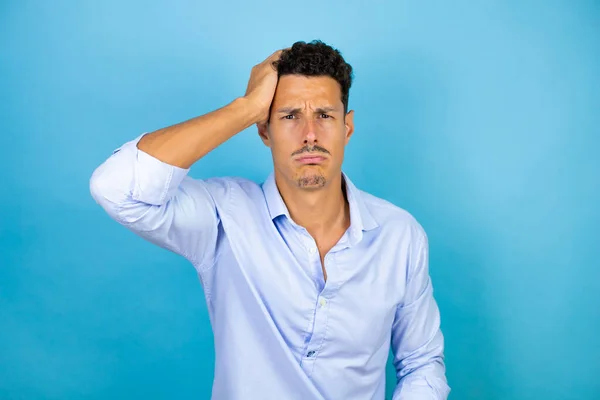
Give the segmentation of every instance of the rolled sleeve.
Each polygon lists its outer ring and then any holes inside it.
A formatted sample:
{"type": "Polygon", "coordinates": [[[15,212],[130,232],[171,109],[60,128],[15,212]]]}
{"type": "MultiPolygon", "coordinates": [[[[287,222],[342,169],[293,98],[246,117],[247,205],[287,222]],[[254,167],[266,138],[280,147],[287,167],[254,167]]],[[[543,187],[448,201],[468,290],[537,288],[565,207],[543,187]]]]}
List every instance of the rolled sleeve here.
{"type": "Polygon", "coordinates": [[[175,195],[181,183],[188,173],[190,169],[185,169],[164,163],[144,152],[136,148],[136,154],[135,173],[132,197],[135,200],[154,205],[161,205],[165,203],[175,195]]]}
{"type": "Polygon", "coordinates": [[[126,143],[114,151],[112,155],[94,171],[90,180],[90,190],[93,198],[113,219],[149,241],[182,255],[198,267],[212,262],[217,242],[219,219],[214,198],[226,199],[226,183],[218,180],[210,181],[195,180],[187,176],[189,170],[165,163],[138,149],[137,144],[143,135],[135,139],[126,143]]]}
{"type": "Polygon", "coordinates": [[[393,400],[442,400],[447,398],[450,391],[445,374],[444,351],[444,340],[440,327],[440,315],[438,307],[433,295],[433,290],[428,267],[428,246],[427,237],[423,234],[417,245],[413,256],[414,264],[410,266],[410,273],[405,295],[405,301],[397,307],[392,333],[392,349],[394,357],[394,364],[397,374],[397,385],[394,392],[393,400]]]}

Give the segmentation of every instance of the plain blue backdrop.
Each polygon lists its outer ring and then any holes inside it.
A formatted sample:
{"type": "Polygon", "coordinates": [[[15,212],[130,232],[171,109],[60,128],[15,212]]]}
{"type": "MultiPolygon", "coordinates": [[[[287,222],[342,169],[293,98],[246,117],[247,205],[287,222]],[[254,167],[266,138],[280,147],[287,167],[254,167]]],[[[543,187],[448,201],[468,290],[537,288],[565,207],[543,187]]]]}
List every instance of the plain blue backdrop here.
{"type": "MultiPolygon", "coordinates": [[[[428,231],[431,248],[431,273],[442,316],[451,399],[563,400],[600,398],[600,127],[600,3],[596,1],[329,1],[325,2],[221,1],[2,1],[0,5],[0,267],[0,399],[209,399],[214,359],[212,336],[201,287],[192,266],[183,259],[143,241],[108,218],[90,196],[88,183],[92,172],[116,147],[142,133],[206,113],[243,94],[251,67],[273,52],[298,40],[321,39],[340,49],[356,71],[349,104],[356,113],[356,132],[348,147],[344,169],[360,188],[389,200],[412,213],[428,231]]],[[[191,171],[193,177],[236,175],[262,181],[272,169],[270,154],[252,127],[202,159],[191,171]]],[[[394,386],[392,369],[388,365],[388,394],[394,386]]]]}

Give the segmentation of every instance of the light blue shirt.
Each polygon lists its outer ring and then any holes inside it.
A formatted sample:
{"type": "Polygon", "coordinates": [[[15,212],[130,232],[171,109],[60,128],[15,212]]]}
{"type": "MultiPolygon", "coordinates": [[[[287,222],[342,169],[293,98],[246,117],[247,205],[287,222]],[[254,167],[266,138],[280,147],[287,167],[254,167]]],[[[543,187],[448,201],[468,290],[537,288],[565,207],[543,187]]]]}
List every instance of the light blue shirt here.
{"type": "Polygon", "coordinates": [[[424,230],[409,213],[385,201],[357,189],[344,173],[352,225],[324,259],[328,279],[325,283],[316,243],[306,230],[292,221],[271,174],[262,185],[240,178],[191,179],[188,171],[162,162],[137,148],[141,136],[117,149],[93,174],[90,184],[93,197],[113,219],[149,241],[183,256],[194,265],[203,287],[215,340],[215,368],[212,398],[220,400],[255,399],[265,400],[356,399],[385,399],[385,366],[391,347],[398,379],[392,399],[446,399],[449,391],[446,378],[439,310],[434,298],[428,267],[428,242],[424,230]]]}

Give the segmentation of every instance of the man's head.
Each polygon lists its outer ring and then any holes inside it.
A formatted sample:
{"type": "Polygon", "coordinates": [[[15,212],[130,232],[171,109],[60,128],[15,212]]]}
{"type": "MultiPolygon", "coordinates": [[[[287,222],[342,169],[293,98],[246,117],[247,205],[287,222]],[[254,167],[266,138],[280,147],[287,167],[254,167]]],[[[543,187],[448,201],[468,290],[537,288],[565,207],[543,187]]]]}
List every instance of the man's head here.
{"type": "Polygon", "coordinates": [[[318,40],[309,43],[297,42],[291,48],[284,50],[275,65],[279,79],[271,107],[269,121],[259,125],[259,133],[265,144],[271,148],[276,173],[290,183],[305,189],[316,189],[326,186],[329,181],[341,172],[345,146],[353,132],[353,111],[348,112],[348,103],[349,91],[352,81],[352,67],[346,62],[338,51],[318,40]]]}

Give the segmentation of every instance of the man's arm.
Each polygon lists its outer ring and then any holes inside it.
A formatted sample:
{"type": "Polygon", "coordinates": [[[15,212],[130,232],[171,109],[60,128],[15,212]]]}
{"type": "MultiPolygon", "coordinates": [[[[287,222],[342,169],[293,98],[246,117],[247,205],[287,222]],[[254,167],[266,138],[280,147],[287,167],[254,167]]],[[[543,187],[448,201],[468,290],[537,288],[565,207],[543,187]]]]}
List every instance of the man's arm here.
{"type": "Polygon", "coordinates": [[[186,257],[198,267],[208,263],[212,260],[217,241],[219,218],[214,200],[227,198],[227,185],[218,179],[204,181],[194,180],[187,177],[191,165],[229,138],[253,124],[266,121],[277,83],[277,73],[272,63],[279,58],[280,50],[253,68],[245,96],[237,99],[226,106],[210,113],[142,136],[125,144],[94,171],[90,181],[90,190],[93,197],[113,219],[152,242],[186,257]]]}
{"type": "Polygon", "coordinates": [[[237,100],[225,107],[207,114],[167,128],[161,129],[143,137],[138,144],[138,148],[165,163],[186,169],[212,150],[239,132],[252,125],[262,123],[268,120],[269,109],[275,93],[278,79],[277,72],[273,64],[280,56],[283,50],[279,50],[252,69],[245,96],[237,100]]]}
{"type": "Polygon", "coordinates": [[[447,399],[450,390],[445,374],[444,353],[444,340],[440,327],[440,316],[438,307],[433,295],[433,290],[428,267],[428,242],[424,231],[411,252],[411,259],[404,301],[397,309],[392,331],[392,348],[397,378],[397,384],[392,400],[440,400],[447,399]]]}

